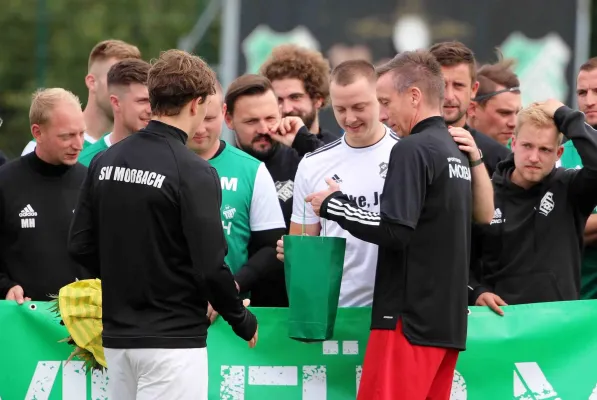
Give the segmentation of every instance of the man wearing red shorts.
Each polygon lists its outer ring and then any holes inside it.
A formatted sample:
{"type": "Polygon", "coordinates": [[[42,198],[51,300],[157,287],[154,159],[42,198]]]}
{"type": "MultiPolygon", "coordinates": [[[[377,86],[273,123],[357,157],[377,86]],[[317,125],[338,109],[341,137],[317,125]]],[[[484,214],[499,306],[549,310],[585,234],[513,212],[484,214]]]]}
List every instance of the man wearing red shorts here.
{"type": "Polygon", "coordinates": [[[473,212],[471,180],[479,175],[477,168],[486,168],[471,136],[448,130],[441,113],[444,93],[444,84],[440,65],[428,51],[403,52],[378,70],[377,96],[380,103],[382,120],[395,131],[406,135],[391,150],[379,214],[361,209],[339,190],[338,186],[329,179],[329,189],[306,197],[322,218],[335,221],[357,238],[380,245],[372,310],[372,330],[368,344],[358,396],[358,400],[449,400],[454,371],[459,352],[465,349],[467,326],[467,287],[470,247],[470,234],[473,212]]]}

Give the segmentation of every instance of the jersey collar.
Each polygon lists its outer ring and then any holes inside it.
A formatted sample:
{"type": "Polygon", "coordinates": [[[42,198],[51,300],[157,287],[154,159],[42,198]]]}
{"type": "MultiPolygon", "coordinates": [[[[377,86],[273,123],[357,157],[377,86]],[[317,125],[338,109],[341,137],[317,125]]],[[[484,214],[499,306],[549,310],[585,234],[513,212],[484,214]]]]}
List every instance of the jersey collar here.
{"type": "Polygon", "coordinates": [[[185,132],[178,128],[156,120],[151,120],[148,124],[143,130],[154,133],[164,136],[171,136],[176,139],[180,140],[184,144],[186,144],[188,136],[185,132]]]}
{"type": "Polygon", "coordinates": [[[411,129],[410,135],[413,135],[422,131],[429,128],[446,128],[446,126],[444,118],[440,116],[433,116],[420,121],[411,129]]]}

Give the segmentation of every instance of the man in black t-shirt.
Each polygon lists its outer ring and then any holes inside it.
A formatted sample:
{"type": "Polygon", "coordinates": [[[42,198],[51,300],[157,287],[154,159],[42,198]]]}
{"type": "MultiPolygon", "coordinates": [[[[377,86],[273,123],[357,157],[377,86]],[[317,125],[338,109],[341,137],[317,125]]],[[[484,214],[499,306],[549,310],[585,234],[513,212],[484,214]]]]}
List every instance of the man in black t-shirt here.
{"type": "Polygon", "coordinates": [[[508,148],[487,135],[474,129],[467,125],[467,112],[472,100],[476,96],[479,85],[477,78],[475,57],[471,49],[459,42],[440,42],[432,46],[429,50],[441,65],[445,86],[443,113],[447,126],[461,127],[469,131],[473,137],[478,147],[482,151],[484,163],[491,178],[499,162],[506,159],[511,152],[508,148]]]}
{"type": "Polygon", "coordinates": [[[380,245],[372,313],[372,328],[357,399],[425,399],[448,400],[459,351],[465,349],[467,326],[467,290],[471,227],[473,211],[471,182],[472,168],[485,167],[470,137],[452,137],[441,115],[444,87],[441,68],[436,59],[427,50],[403,52],[378,70],[378,99],[389,126],[408,135],[395,145],[391,153],[379,214],[362,210],[342,192],[332,180],[328,190],[307,196],[306,200],[321,217],[335,221],[357,238],[380,245]]]}

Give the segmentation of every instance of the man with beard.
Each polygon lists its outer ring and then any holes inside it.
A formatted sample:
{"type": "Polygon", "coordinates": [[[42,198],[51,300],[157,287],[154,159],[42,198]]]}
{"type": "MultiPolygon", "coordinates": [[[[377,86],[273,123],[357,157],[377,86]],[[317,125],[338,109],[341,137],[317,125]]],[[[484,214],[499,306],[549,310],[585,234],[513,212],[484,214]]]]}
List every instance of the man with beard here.
{"type": "MultiPolygon", "coordinates": [[[[195,136],[187,142],[187,146],[216,169],[221,180],[222,196],[221,219],[229,250],[225,259],[233,274],[241,293],[251,293],[251,302],[253,306],[264,307],[280,307],[288,305],[285,293],[278,291],[272,291],[263,283],[281,271],[283,267],[276,258],[275,245],[278,238],[287,231],[273,180],[264,163],[220,139],[226,107],[223,103],[223,94],[220,84],[216,81],[215,94],[208,97],[206,116],[196,132],[195,136]],[[276,298],[273,293],[281,293],[276,298]]],[[[212,322],[218,314],[209,306],[208,316],[212,322]]]]}
{"type": "Polygon", "coordinates": [[[460,127],[468,130],[482,153],[484,162],[490,177],[492,176],[498,163],[506,158],[510,154],[510,150],[492,138],[472,128],[466,124],[467,112],[472,99],[476,96],[479,86],[476,76],[476,64],[473,52],[461,42],[443,42],[431,46],[430,51],[440,64],[445,83],[445,99],[443,109],[443,115],[447,125],[454,127],[460,127]]]}
{"type": "MultiPolygon", "coordinates": [[[[112,130],[113,120],[113,116],[107,86],[107,74],[110,68],[119,61],[129,58],[141,59],[141,53],[137,47],[120,40],[106,40],[97,44],[92,50],[89,56],[88,67],[88,73],[85,78],[85,82],[89,92],[86,106],[83,112],[86,126],[84,148],[89,146],[97,141],[104,135],[112,130]]],[[[35,137],[23,150],[22,155],[30,153],[36,146],[35,137]]]]}
{"type": "MultiPolygon", "coordinates": [[[[588,218],[584,232],[584,241],[585,245],[581,270],[581,299],[597,299],[597,208],[592,210],[592,215],[588,218]]],[[[581,66],[577,78],[577,87],[576,91],[579,110],[584,113],[586,122],[594,128],[597,126],[597,58],[592,58],[581,66]]],[[[563,146],[564,150],[558,165],[568,169],[579,169],[583,168],[583,163],[578,151],[573,141],[567,141],[563,146]]]]}
{"type": "Polygon", "coordinates": [[[107,77],[109,95],[114,117],[114,125],[111,133],[104,135],[102,139],[89,146],[80,153],[79,162],[87,167],[97,154],[146,126],[151,118],[151,111],[147,86],[147,78],[150,65],[145,61],[138,59],[125,59],[111,67],[107,77]]]}
{"type": "Polygon", "coordinates": [[[329,77],[330,65],[320,52],[308,49],[292,44],[284,44],[273,49],[271,55],[261,67],[260,72],[270,80],[279,104],[282,117],[293,116],[300,117],[308,130],[317,140],[307,141],[299,134],[291,145],[302,155],[307,153],[322,145],[330,143],[338,139],[342,135],[324,129],[320,126],[319,117],[319,111],[328,103],[329,91],[329,77]]]}
{"type": "Polygon", "coordinates": [[[277,99],[270,81],[264,76],[253,74],[247,74],[238,78],[231,83],[225,97],[226,112],[225,121],[229,129],[234,131],[238,147],[259,160],[264,162],[274,181],[284,217],[286,226],[290,226],[290,217],[292,213],[292,201],[295,175],[302,155],[296,150],[280,143],[291,143],[298,133],[307,134],[307,129],[300,118],[291,116],[282,119],[277,99]]]}
{"type": "Polygon", "coordinates": [[[73,93],[60,88],[52,88],[37,91],[33,97],[29,114],[32,134],[38,144],[31,153],[13,160],[0,168],[0,245],[3,250],[0,254],[0,299],[15,300],[22,305],[23,300],[50,301],[50,295],[57,295],[60,288],[82,277],[79,273],[79,267],[69,256],[67,249],[68,232],[81,185],[87,169],[76,161],[82,148],[85,124],[79,100],[73,93]]]}
{"type": "MultiPolygon", "coordinates": [[[[472,99],[476,96],[479,86],[476,76],[476,63],[473,52],[461,42],[441,42],[431,47],[430,51],[440,64],[445,84],[443,112],[443,116],[448,126],[465,129],[470,133],[481,153],[489,178],[491,178],[497,167],[498,163],[508,157],[510,150],[492,138],[472,128],[466,124],[467,113],[472,99]]],[[[478,279],[482,276],[480,257],[481,251],[481,244],[479,227],[473,223],[472,232],[470,273],[478,279]]],[[[474,304],[475,299],[471,297],[469,303],[474,304]]]]}

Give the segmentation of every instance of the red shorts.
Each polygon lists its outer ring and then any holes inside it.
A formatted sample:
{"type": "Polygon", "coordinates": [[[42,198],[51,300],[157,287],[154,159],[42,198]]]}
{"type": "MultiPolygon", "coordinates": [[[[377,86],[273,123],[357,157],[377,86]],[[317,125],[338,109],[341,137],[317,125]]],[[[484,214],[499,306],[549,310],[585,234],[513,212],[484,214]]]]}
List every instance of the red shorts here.
{"type": "Polygon", "coordinates": [[[413,345],[408,342],[402,331],[402,321],[398,321],[396,331],[384,330],[372,330],[368,342],[358,394],[357,400],[449,400],[455,368],[459,352],[453,349],[413,345]]]}

